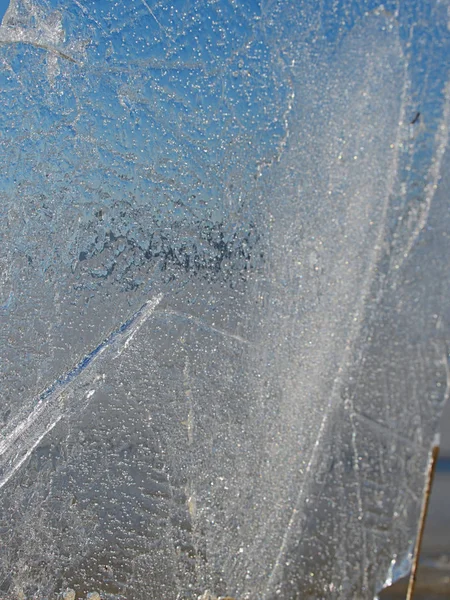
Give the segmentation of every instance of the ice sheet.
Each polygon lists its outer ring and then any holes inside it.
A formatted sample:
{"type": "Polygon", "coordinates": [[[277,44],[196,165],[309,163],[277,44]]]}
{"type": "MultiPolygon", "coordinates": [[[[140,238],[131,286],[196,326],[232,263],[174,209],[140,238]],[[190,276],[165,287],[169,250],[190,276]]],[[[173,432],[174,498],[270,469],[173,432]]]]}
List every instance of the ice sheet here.
{"type": "Polygon", "coordinates": [[[81,598],[95,590],[106,600],[174,599],[225,596],[241,599],[372,599],[386,582],[406,572],[415,537],[430,447],[448,391],[449,287],[448,145],[450,114],[448,2],[341,2],[133,1],[12,0],[0,28],[1,269],[0,598],[55,598],[69,587],[81,598]]]}

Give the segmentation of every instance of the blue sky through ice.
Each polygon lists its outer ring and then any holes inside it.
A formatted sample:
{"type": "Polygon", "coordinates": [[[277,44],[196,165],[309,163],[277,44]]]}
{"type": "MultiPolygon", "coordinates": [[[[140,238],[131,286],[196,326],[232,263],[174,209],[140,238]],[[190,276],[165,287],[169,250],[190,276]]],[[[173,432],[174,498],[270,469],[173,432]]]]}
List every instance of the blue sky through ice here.
{"type": "Polygon", "coordinates": [[[9,0],[0,0],[0,19],[2,19],[9,5],[9,0]]]}

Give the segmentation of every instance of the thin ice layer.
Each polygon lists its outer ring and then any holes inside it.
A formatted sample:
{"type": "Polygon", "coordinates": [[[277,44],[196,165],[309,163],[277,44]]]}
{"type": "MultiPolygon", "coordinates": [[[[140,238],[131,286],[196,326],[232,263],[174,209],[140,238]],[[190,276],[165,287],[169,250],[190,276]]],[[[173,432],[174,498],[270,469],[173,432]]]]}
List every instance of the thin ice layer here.
{"type": "Polygon", "coordinates": [[[449,123],[447,15],[442,4],[417,3],[401,9],[375,3],[267,3],[30,2],[13,2],[0,29],[2,113],[0,145],[8,167],[2,185],[2,300],[4,348],[2,413],[0,589],[5,598],[52,597],[68,586],[81,595],[96,589],[106,598],[195,598],[206,592],[240,598],[372,598],[386,580],[404,570],[414,538],[429,447],[447,391],[448,294],[445,183],[449,123]],[[143,303],[153,308],[140,318],[143,303]]]}

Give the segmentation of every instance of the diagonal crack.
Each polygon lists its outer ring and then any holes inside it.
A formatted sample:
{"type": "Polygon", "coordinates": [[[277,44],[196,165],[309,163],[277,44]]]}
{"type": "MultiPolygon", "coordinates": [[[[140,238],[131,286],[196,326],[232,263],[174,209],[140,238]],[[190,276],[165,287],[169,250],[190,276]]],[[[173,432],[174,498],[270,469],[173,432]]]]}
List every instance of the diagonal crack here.
{"type": "MultiPolygon", "coordinates": [[[[71,370],[60,377],[38,396],[33,403],[35,407],[27,414],[22,413],[10,426],[0,441],[0,489],[5,485],[25,461],[43,438],[69,411],[74,400],[74,395],[69,393],[80,380],[81,376],[88,374],[101,357],[117,357],[127,348],[134,336],[154,311],[162,299],[162,293],[151,300],[147,301],[133,316],[122,324],[116,329],[95,348],[81,359],[71,370]]],[[[80,403],[81,410],[86,406],[95,390],[89,390],[80,403]]]]}

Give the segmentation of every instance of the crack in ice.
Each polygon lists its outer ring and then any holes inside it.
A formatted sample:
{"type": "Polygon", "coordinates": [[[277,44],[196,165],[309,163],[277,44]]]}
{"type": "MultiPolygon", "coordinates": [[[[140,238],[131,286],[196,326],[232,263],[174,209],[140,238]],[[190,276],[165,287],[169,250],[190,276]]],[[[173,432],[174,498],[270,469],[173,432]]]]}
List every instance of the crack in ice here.
{"type": "MultiPolygon", "coordinates": [[[[34,407],[29,414],[24,415],[9,427],[9,432],[3,435],[0,444],[0,489],[5,485],[30,455],[46,434],[50,432],[69,410],[71,402],[63,396],[102,355],[107,356],[116,353],[113,358],[117,358],[128,346],[134,336],[154,311],[162,298],[161,294],[146,303],[126,321],[80,361],[68,372],[54,382],[36,398],[34,407]]],[[[85,404],[93,394],[91,389],[84,397],[85,404]]],[[[85,408],[80,400],[80,409],[85,408]]]]}

